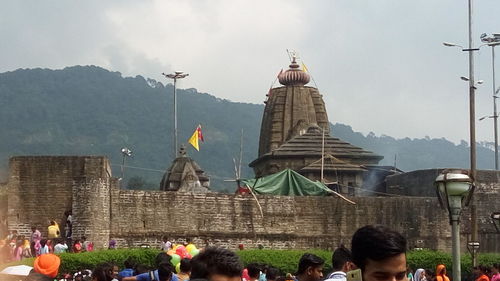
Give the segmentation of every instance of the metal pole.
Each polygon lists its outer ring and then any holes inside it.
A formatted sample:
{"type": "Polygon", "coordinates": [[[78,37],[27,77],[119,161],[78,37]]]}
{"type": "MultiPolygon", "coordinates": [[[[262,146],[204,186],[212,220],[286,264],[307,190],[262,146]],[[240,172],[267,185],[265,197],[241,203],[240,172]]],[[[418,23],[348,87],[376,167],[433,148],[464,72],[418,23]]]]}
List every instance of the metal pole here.
{"type": "Polygon", "coordinates": [[[174,94],[173,98],[174,108],[174,158],[177,158],[177,150],[178,145],[177,140],[178,140],[177,121],[177,109],[176,90],[176,78],[172,78],[174,79],[174,94]]]}
{"type": "Polygon", "coordinates": [[[457,220],[452,220],[452,259],[453,257],[452,265],[453,273],[452,271],[453,281],[460,281],[461,279],[461,274],[460,253],[460,246],[459,221],[457,220]]]}
{"type": "MultiPolygon", "coordinates": [[[[476,148],[475,125],[475,101],[474,68],[473,46],[472,27],[472,13],[473,11],[472,0],[468,0],[468,22],[469,44],[469,98],[470,102],[469,106],[470,116],[470,173],[473,181],[477,180],[476,179],[476,148]]],[[[477,229],[477,219],[471,220],[472,230],[471,237],[472,241],[478,241],[477,236],[478,236],[477,229]]],[[[472,197],[472,202],[470,202],[471,207],[475,206],[472,197]]],[[[473,264],[476,264],[477,256],[473,260],[473,264]]]]}
{"type": "Polygon", "coordinates": [[[470,109],[470,147],[471,145],[470,154],[470,164],[471,174],[474,180],[476,177],[476,150],[475,127],[475,93],[474,64],[473,49],[472,26],[472,0],[468,0],[469,8],[469,20],[468,22],[469,28],[469,87],[470,109]]]}
{"type": "Polygon", "coordinates": [[[450,221],[452,228],[452,266],[453,272],[452,270],[453,281],[461,281],[461,275],[460,252],[460,230],[459,226],[461,211],[462,198],[459,196],[449,196],[450,217],[450,221]]]}
{"type": "Polygon", "coordinates": [[[496,94],[495,73],[495,54],[494,50],[496,45],[492,45],[492,76],[493,92],[494,112],[493,116],[494,122],[494,133],[495,149],[494,147],[495,155],[495,170],[499,170],[498,163],[498,131],[497,122],[498,116],[497,112],[496,99],[496,94]]]}
{"type": "MultiPolygon", "coordinates": [[[[471,221],[473,222],[477,222],[477,210],[476,205],[471,205],[471,210],[470,208],[471,214],[471,221]]],[[[472,267],[477,266],[477,254],[479,254],[475,251],[472,251],[471,255],[472,261],[472,267]]],[[[477,231],[478,233],[477,227],[478,227],[477,223],[473,223],[472,226],[472,233],[476,233],[476,237],[473,237],[472,243],[473,242],[478,242],[477,239],[477,231]]]]}
{"type": "Polygon", "coordinates": [[[122,158],[121,173],[121,177],[123,181],[124,178],[124,172],[125,158],[125,154],[122,153],[123,158],[122,158]]]}

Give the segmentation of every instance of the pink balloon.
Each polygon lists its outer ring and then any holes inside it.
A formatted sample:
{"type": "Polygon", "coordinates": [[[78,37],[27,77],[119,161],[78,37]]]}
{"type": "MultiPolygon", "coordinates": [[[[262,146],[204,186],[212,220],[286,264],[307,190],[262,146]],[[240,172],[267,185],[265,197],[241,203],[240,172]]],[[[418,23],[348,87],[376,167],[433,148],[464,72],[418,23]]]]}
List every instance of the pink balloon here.
{"type": "Polygon", "coordinates": [[[182,258],[186,258],[188,254],[188,253],[185,247],[183,246],[178,246],[176,250],[176,254],[180,256],[182,258]]]}

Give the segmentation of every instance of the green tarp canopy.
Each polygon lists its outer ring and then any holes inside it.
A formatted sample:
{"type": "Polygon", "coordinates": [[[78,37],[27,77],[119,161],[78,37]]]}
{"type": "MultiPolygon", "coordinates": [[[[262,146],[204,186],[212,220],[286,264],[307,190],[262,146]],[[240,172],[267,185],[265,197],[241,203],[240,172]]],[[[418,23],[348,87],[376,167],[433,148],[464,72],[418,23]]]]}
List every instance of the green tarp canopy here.
{"type": "Polygon", "coordinates": [[[252,189],[257,194],[283,195],[286,196],[323,196],[333,192],[319,181],[312,181],[296,172],[290,169],[286,169],[282,171],[271,175],[255,179],[242,180],[242,185],[252,189]]]}

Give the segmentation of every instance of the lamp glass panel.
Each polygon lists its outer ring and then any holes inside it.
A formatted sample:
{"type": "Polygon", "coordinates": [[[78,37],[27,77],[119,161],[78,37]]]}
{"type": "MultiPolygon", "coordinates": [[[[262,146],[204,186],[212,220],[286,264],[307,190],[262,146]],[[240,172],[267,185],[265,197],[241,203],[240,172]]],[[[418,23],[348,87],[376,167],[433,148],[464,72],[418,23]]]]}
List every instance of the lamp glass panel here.
{"type": "MultiPolygon", "coordinates": [[[[446,185],[448,196],[461,196],[466,195],[469,191],[471,186],[470,183],[466,182],[448,182],[446,185]]],[[[440,193],[444,195],[445,193],[445,185],[442,181],[438,185],[438,186],[440,193]]]]}

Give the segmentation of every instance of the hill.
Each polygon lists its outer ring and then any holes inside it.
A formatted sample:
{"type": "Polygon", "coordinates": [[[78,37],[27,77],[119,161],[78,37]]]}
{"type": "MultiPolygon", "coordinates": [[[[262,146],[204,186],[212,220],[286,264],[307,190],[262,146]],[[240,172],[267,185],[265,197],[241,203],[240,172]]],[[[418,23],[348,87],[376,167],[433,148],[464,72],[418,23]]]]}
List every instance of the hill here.
{"type": "MultiPolygon", "coordinates": [[[[173,158],[173,124],[172,120],[173,86],[142,77],[123,77],[119,72],[111,72],[97,66],[74,66],[60,70],[38,69],[22,69],[0,74],[0,125],[1,129],[0,166],[5,173],[9,156],[20,155],[107,155],[112,162],[114,175],[120,178],[121,148],[126,146],[133,151],[133,157],[128,159],[123,182],[135,188],[158,188],[161,177],[173,158]]],[[[263,105],[233,102],[215,97],[206,93],[200,93],[195,89],[178,89],[178,115],[179,143],[185,143],[197,125],[202,124],[205,140],[199,153],[189,147],[188,152],[211,177],[213,189],[230,191],[234,184],[222,181],[235,176],[232,158],[238,154],[241,128],[244,132],[243,177],[252,177],[253,173],[247,164],[256,158],[263,105]]],[[[396,139],[386,136],[366,135],[355,132],[347,125],[335,124],[332,129],[334,135],[352,143],[385,156],[381,164],[393,164],[397,154],[397,167],[406,170],[439,167],[468,167],[468,147],[466,143],[456,145],[444,139],[396,139]]],[[[485,146],[478,146],[478,168],[493,168],[493,152],[485,146]]]]}

